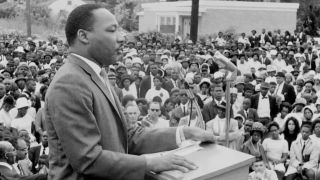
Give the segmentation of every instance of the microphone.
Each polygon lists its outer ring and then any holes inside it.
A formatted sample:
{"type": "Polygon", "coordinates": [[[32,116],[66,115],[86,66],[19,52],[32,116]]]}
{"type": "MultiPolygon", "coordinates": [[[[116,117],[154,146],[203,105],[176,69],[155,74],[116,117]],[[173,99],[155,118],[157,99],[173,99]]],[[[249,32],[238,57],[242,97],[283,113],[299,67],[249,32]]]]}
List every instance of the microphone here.
{"type": "Polygon", "coordinates": [[[228,71],[229,71],[229,72],[226,77],[227,80],[231,80],[232,81],[236,80],[237,72],[238,70],[236,66],[226,57],[218,51],[216,51],[214,55],[214,59],[215,61],[219,66],[219,67],[228,71]]]}
{"type": "Polygon", "coordinates": [[[216,62],[219,66],[220,67],[229,71],[233,72],[238,70],[236,66],[226,57],[218,51],[216,51],[214,55],[215,62],[216,62]]]}

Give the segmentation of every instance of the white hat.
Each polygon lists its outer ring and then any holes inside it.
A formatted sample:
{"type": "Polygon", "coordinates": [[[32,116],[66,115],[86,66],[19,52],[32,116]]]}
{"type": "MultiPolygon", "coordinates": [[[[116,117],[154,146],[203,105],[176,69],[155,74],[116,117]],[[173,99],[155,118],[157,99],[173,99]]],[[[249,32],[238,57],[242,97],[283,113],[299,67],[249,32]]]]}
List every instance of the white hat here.
{"type": "Polygon", "coordinates": [[[132,60],[133,65],[135,63],[143,64],[141,58],[137,57],[134,57],[132,60]]]}
{"type": "Polygon", "coordinates": [[[233,87],[234,88],[230,88],[230,94],[238,94],[238,89],[233,87]]]}
{"type": "Polygon", "coordinates": [[[224,73],[223,73],[219,71],[215,72],[213,76],[215,78],[213,79],[223,78],[224,77],[224,73]]]}
{"type": "Polygon", "coordinates": [[[34,62],[30,62],[32,63],[29,63],[29,67],[34,67],[38,68],[38,67],[34,62]]]}
{"type": "Polygon", "coordinates": [[[277,50],[274,50],[274,49],[270,51],[270,55],[277,55],[277,50]]]}
{"type": "Polygon", "coordinates": [[[162,55],[160,58],[161,60],[166,59],[168,60],[170,58],[166,55],[162,55]]]}
{"type": "Polygon", "coordinates": [[[21,97],[17,99],[16,104],[16,108],[19,109],[25,107],[30,107],[30,103],[27,99],[26,97],[21,97]]]}
{"type": "Polygon", "coordinates": [[[287,45],[289,46],[293,46],[293,44],[290,40],[287,45]]]}
{"type": "Polygon", "coordinates": [[[275,66],[271,65],[268,65],[267,68],[267,72],[269,72],[276,71],[276,70],[275,66]]]}
{"type": "Polygon", "coordinates": [[[25,52],[22,46],[18,46],[14,51],[15,52],[25,53],[25,52]]]}

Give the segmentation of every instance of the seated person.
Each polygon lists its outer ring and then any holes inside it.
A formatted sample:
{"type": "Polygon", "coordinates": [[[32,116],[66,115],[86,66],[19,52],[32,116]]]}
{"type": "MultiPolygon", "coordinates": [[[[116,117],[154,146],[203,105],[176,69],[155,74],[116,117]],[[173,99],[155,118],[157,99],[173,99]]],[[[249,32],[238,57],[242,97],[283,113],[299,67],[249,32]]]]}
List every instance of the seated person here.
{"type": "Polygon", "coordinates": [[[277,122],[271,122],[269,126],[268,125],[268,130],[270,134],[270,138],[266,138],[263,142],[262,144],[264,149],[266,153],[267,158],[269,162],[269,166],[270,166],[272,170],[275,170],[279,179],[282,179],[285,173],[285,169],[284,164],[286,162],[288,155],[288,142],[280,137],[279,132],[280,134],[280,128],[277,122]]]}
{"type": "Polygon", "coordinates": [[[254,171],[249,174],[248,180],[278,180],[276,173],[272,170],[267,169],[265,164],[261,157],[259,158],[254,162],[252,167],[254,171]]]}
{"type": "Polygon", "coordinates": [[[253,108],[249,108],[251,107],[251,100],[249,98],[245,98],[243,102],[242,108],[243,107],[238,113],[239,114],[240,114],[247,119],[251,119],[255,121],[253,122],[257,122],[259,119],[257,112],[257,110],[253,108]]]}
{"type": "Polygon", "coordinates": [[[301,136],[297,140],[292,143],[290,153],[290,161],[288,169],[286,173],[286,180],[293,180],[297,177],[299,176],[303,176],[307,177],[308,180],[315,180],[315,173],[318,165],[319,155],[319,151],[316,144],[310,137],[312,133],[312,123],[310,122],[303,122],[303,123],[301,127],[301,136]]]}
{"type": "Polygon", "coordinates": [[[241,151],[245,153],[249,154],[256,157],[256,159],[260,159],[262,158],[268,168],[268,166],[266,156],[263,148],[261,142],[261,138],[262,140],[265,131],[265,127],[260,123],[259,122],[255,122],[254,124],[253,122],[252,128],[250,132],[251,138],[243,144],[241,151]]]}
{"type": "MultiPolygon", "coordinates": [[[[225,101],[224,101],[219,104],[217,104],[217,111],[218,113],[216,117],[206,123],[206,128],[207,130],[212,132],[217,140],[217,143],[221,145],[226,145],[226,111],[226,105],[225,101]]],[[[238,138],[241,138],[241,134],[238,127],[238,123],[235,119],[230,119],[229,136],[229,142],[230,142],[228,147],[232,149],[235,149],[239,146],[237,146],[238,138]]]]}

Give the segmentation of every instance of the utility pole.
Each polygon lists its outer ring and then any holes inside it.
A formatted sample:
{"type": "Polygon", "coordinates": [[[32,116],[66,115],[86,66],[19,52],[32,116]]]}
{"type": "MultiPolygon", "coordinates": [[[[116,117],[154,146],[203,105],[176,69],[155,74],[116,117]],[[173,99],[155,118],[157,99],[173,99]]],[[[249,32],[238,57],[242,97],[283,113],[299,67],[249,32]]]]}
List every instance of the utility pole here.
{"type": "Polygon", "coordinates": [[[198,22],[199,6],[199,0],[192,0],[192,4],[191,17],[190,34],[190,38],[194,44],[195,43],[197,42],[198,30],[198,22]]]}
{"type": "Polygon", "coordinates": [[[26,0],[26,16],[27,22],[26,20],[27,24],[27,36],[30,37],[31,37],[31,16],[30,12],[31,14],[30,0],[26,0]]]}

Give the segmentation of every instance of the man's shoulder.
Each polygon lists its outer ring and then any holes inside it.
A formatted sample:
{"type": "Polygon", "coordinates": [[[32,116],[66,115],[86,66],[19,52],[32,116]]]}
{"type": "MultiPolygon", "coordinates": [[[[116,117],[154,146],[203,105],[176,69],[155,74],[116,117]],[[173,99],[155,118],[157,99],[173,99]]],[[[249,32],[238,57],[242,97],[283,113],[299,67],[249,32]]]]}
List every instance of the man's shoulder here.
{"type": "Polygon", "coordinates": [[[206,107],[207,108],[213,106],[217,105],[216,104],[214,100],[213,100],[209,102],[204,105],[204,109],[206,107]]]}

